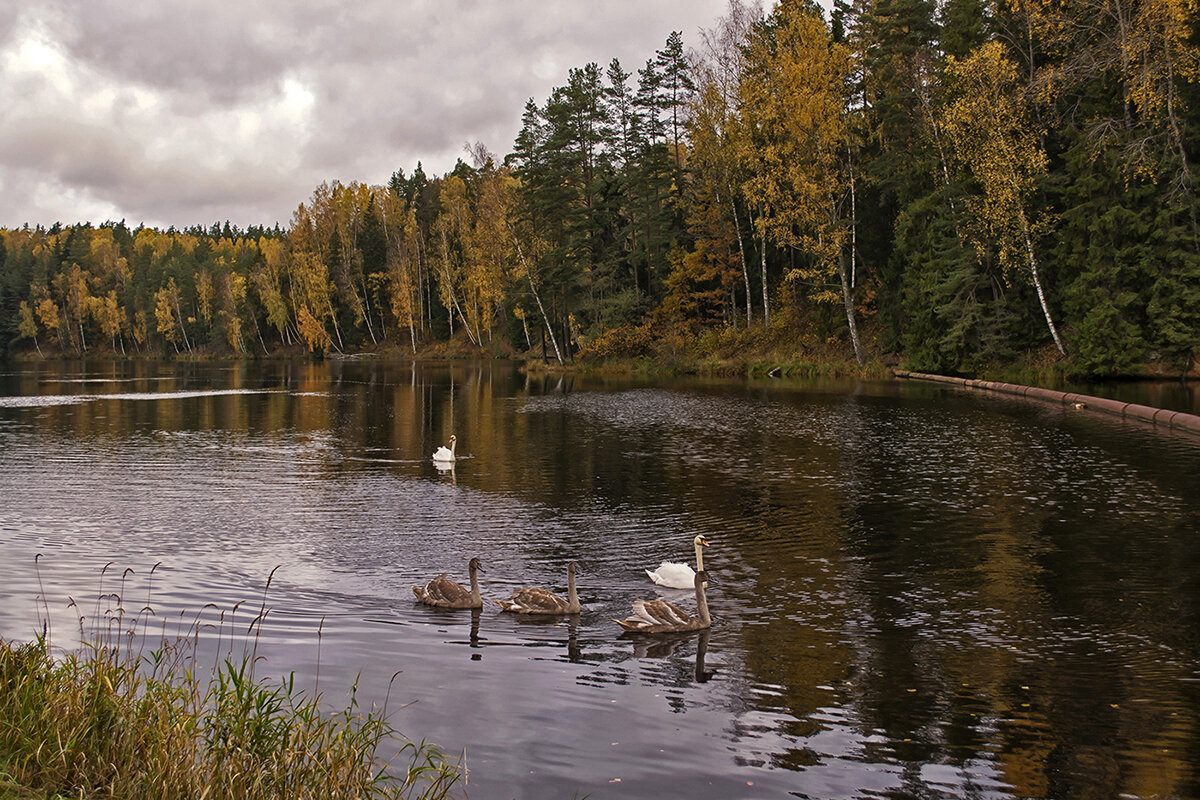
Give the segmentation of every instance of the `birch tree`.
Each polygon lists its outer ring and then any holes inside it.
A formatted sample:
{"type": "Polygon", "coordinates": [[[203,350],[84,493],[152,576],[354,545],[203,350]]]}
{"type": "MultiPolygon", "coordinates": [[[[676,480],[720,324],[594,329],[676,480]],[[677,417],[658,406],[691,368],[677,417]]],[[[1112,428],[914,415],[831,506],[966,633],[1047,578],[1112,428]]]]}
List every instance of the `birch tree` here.
{"type": "Polygon", "coordinates": [[[788,273],[788,278],[806,287],[810,297],[819,302],[842,302],[853,350],[860,366],[864,363],[858,332],[849,261],[852,219],[849,208],[852,190],[848,116],[850,53],[845,45],[833,42],[816,6],[797,0],[785,0],[766,22],[755,27],[748,50],[746,73],[741,85],[742,105],[752,131],[754,174],[743,186],[747,194],[761,199],[764,210],[758,221],[760,232],[781,246],[797,249],[803,256],[802,262],[788,273]]]}
{"type": "Polygon", "coordinates": [[[1005,55],[1003,45],[993,42],[983,45],[962,62],[951,58],[946,68],[952,96],[945,113],[945,126],[956,160],[971,174],[981,190],[966,201],[975,223],[973,233],[977,248],[992,246],[1008,280],[1022,270],[1027,271],[1037,296],[1048,330],[1060,355],[1066,353],[1048,304],[1034,245],[1049,228],[1049,218],[1036,215],[1032,199],[1038,180],[1046,174],[1047,158],[1038,145],[1038,133],[1019,94],[1017,66],[1005,55]]]}

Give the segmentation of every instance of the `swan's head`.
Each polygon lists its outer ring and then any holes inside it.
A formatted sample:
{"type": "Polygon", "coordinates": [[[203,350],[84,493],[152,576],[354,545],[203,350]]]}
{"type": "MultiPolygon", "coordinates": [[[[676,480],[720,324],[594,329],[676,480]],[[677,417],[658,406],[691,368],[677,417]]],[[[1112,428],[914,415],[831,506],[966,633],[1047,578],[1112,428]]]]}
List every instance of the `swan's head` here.
{"type": "Polygon", "coordinates": [[[708,543],[704,535],[700,534],[702,535],[697,535],[694,539],[694,545],[698,547],[703,546],[707,547],[708,543]]]}
{"type": "Polygon", "coordinates": [[[452,434],[449,438],[449,442],[452,448],[456,441],[456,436],[452,434]]]}
{"type": "Polygon", "coordinates": [[[470,570],[474,571],[476,570],[480,571],[484,571],[480,559],[477,557],[473,557],[469,562],[468,566],[470,570]]]}
{"type": "Polygon", "coordinates": [[[699,570],[695,576],[695,585],[698,589],[703,585],[707,585],[711,582],[708,570],[699,570]]]}
{"type": "Polygon", "coordinates": [[[576,561],[572,561],[568,563],[568,570],[569,574],[585,574],[584,570],[582,569],[576,561]]]}

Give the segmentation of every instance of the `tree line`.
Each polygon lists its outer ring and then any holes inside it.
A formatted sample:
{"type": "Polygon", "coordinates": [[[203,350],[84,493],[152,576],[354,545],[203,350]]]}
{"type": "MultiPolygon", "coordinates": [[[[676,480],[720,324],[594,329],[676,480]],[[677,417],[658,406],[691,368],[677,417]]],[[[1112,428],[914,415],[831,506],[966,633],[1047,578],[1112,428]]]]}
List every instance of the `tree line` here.
{"type": "Polygon", "coordinates": [[[574,68],[542,102],[529,99],[511,153],[500,159],[477,142],[447,175],[398,170],[386,186],[321,184],[283,229],[218,227],[163,231],[111,222],[0,230],[0,347],[47,353],[271,353],[287,348],[325,353],[392,347],[415,353],[444,339],[464,340],[485,351],[534,350],[565,363],[583,350],[601,356],[639,356],[719,330],[738,335],[813,336],[841,342],[860,364],[877,352],[898,353],[915,369],[963,374],[1034,351],[1056,354],[1077,374],[1125,374],[1156,361],[1187,370],[1200,342],[1200,225],[1196,181],[1200,21],[1192,0],[842,0],[827,14],[809,0],[784,0],[767,11],[744,0],[731,0],[728,11],[688,49],[678,31],[633,72],[616,60],[574,68]]]}

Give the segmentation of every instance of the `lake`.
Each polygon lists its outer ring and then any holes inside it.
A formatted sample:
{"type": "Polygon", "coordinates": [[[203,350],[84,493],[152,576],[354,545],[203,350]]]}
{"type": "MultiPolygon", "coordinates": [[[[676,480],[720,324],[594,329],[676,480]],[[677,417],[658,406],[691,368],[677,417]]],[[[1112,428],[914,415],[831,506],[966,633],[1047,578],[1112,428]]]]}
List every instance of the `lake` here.
{"type": "Polygon", "coordinates": [[[1194,798],[1200,789],[1200,440],[1091,413],[919,383],[722,379],[639,380],[525,375],[510,363],[387,363],[347,360],[240,364],[122,363],[8,365],[0,378],[0,538],[6,573],[0,588],[0,637],[28,640],[47,624],[59,649],[78,643],[80,626],[102,625],[113,592],[167,633],[196,631],[214,654],[240,640],[261,606],[271,609],[256,639],[259,676],[295,678],[340,709],[357,681],[359,703],[387,704],[397,729],[467,758],[471,798],[1194,798]],[[484,598],[502,598],[524,584],[566,591],[567,561],[579,561],[580,616],[556,620],[421,606],[410,589],[443,571],[463,583],[472,556],[481,558],[484,598]],[[644,573],[665,559],[690,562],[697,533],[706,535],[712,630],[663,638],[625,635],[615,623],[638,598],[664,597],[691,609],[692,592],[656,588],[644,573]],[[429,455],[453,433],[458,441],[454,470],[438,470],[429,455]]]}

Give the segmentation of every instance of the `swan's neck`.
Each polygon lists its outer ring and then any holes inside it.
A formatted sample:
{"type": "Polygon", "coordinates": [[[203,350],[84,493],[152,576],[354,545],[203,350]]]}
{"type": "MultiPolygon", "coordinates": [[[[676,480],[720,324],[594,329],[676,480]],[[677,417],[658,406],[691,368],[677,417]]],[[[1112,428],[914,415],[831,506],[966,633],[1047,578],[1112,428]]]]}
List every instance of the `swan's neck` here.
{"type": "Polygon", "coordinates": [[[700,572],[704,570],[703,561],[703,546],[699,543],[695,543],[696,565],[696,571],[700,572]]]}
{"type": "Polygon", "coordinates": [[[451,443],[451,447],[450,449],[452,458],[454,456],[456,451],[457,441],[452,439],[451,443]]]}
{"type": "Polygon", "coordinates": [[[704,587],[705,582],[702,580],[697,580],[695,588],[699,619],[706,626],[711,624],[711,619],[706,597],[706,593],[704,587]]]}
{"type": "Polygon", "coordinates": [[[568,605],[567,609],[569,613],[578,613],[581,609],[577,593],[575,570],[568,570],[568,605]]]}
{"type": "Polygon", "coordinates": [[[478,604],[482,602],[477,575],[477,568],[473,566],[469,570],[469,576],[471,588],[471,593],[472,601],[478,604]]]}

